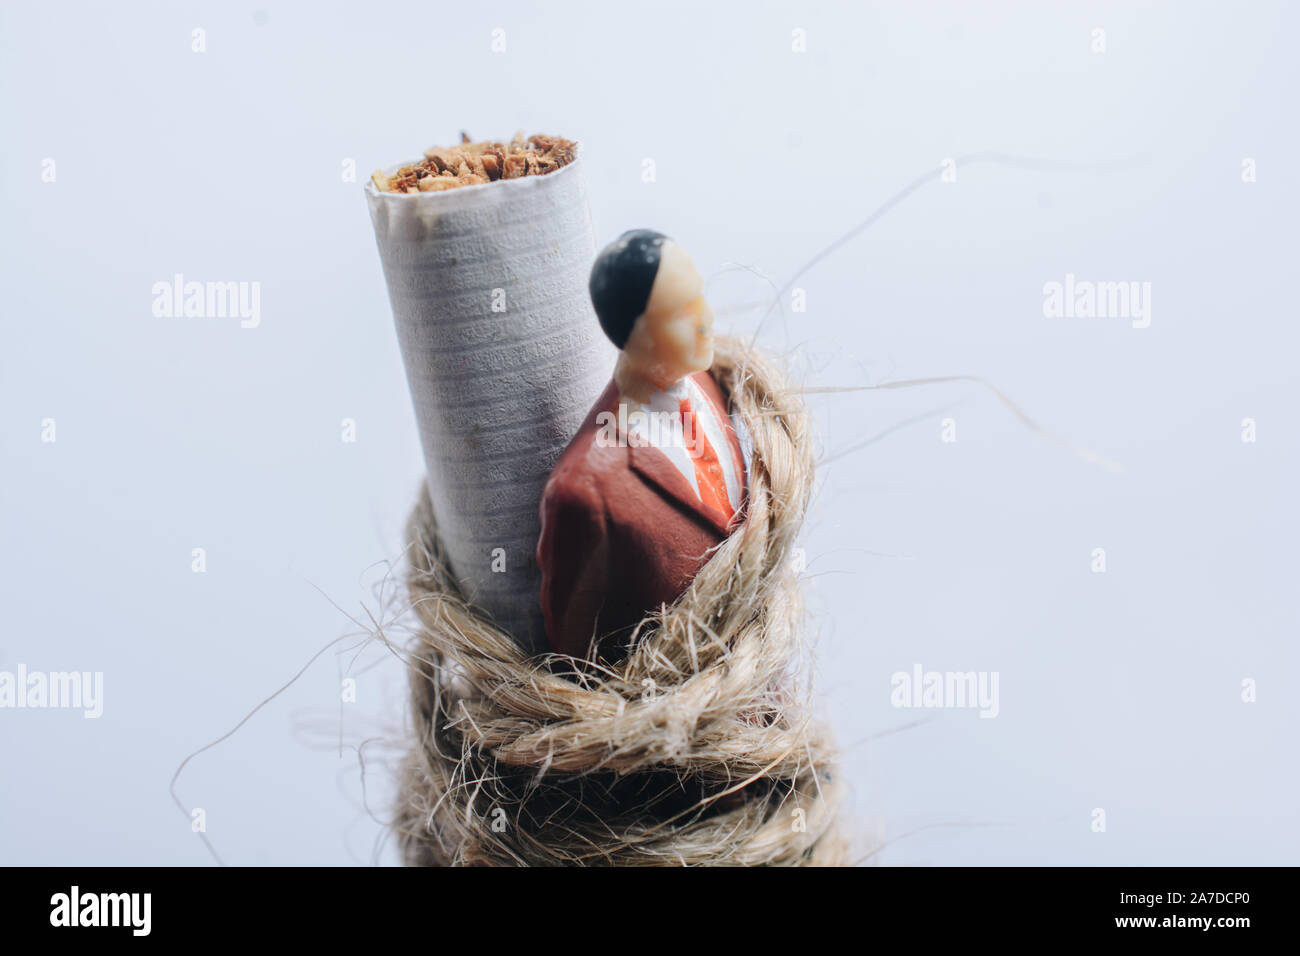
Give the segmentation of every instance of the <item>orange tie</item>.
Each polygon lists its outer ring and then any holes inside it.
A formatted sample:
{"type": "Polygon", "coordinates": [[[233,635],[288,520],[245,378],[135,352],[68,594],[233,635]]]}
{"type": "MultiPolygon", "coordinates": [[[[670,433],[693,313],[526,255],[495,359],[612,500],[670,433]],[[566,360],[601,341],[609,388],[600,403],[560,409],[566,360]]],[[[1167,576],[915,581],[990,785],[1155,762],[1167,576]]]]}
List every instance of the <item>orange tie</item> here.
{"type": "Polygon", "coordinates": [[[698,421],[698,416],[692,409],[688,399],[682,398],[680,402],[683,431],[694,462],[696,482],[701,501],[704,506],[721,513],[728,522],[734,514],[727,492],[726,483],[719,459],[698,421]]]}

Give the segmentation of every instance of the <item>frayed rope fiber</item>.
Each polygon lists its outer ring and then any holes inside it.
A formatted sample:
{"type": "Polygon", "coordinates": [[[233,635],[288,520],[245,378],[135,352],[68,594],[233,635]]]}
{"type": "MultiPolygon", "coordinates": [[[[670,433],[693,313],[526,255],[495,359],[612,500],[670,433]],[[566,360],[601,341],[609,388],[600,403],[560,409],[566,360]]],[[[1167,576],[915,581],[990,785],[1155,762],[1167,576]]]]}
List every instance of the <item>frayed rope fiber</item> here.
{"type": "Polygon", "coordinates": [[[407,584],[418,625],[409,663],[415,742],[403,767],[395,826],[407,865],[840,865],[848,854],[837,818],[842,788],[832,766],[835,755],[830,735],[810,714],[801,600],[792,551],[810,496],[814,460],[802,402],[772,364],[734,340],[718,340],[713,373],[753,440],[747,517],[714,554],[679,601],[642,621],[633,650],[615,665],[551,655],[529,656],[462,598],[442,559],[426,491],[408,522],[411,560],[407,584]]]}

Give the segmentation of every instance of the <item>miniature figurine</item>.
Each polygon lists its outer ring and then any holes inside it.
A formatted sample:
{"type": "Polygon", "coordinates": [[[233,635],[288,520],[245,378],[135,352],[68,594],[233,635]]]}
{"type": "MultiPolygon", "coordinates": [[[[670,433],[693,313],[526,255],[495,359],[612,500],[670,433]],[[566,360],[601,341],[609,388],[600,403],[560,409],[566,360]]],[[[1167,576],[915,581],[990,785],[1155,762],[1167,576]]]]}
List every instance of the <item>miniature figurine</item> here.
{"type": "Polygon", "coordinates": [[[713,361],[713,314],[703,296],[703,280],[686,252],[668,237],[648,229],[626,232],[597,256],[588,285],[600,327],[620,351],[613,378],[555,466],[540,501],[541,533],[537,549],[546,637],[552,650],[583,658],[595,647],[607,658],[626,650],[627,636],[646,613],[676,600],[741,517],[746,489],[746,465],[722,392],[708,371],[713,361]]]}

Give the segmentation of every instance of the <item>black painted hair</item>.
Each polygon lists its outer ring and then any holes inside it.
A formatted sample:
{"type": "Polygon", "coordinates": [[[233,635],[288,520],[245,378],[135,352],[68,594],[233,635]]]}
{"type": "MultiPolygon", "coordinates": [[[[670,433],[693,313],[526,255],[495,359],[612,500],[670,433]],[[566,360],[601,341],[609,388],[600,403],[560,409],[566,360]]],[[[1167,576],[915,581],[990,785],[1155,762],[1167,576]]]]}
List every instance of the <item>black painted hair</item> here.
{"type": "Polygon", "coordinates": [[[669,237],[648,229],[628,230],[598,254],[590,274],[589,289],[594,309],[604,332],[619,349],[623,348],[636,321],[645,310],[660,263],[661,246],[669,237]]]}

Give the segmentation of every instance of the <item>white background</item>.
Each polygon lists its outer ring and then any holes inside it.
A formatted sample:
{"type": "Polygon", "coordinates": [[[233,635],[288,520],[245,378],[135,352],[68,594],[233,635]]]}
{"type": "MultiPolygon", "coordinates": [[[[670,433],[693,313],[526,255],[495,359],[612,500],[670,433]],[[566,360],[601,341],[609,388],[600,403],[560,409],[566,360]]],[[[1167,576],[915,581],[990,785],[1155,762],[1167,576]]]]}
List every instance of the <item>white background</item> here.
{"type": "MultiPolygon", "coordinates": [[[[361,184],[367,173],[457,136],[507,137],[520,128],[581,138],[599,242],[641,225],[671,233],[700,264],[723,329],[752,333],[774,289],[898,190],[948,157],[984,150],[1123,167],[1090,173],[961,166],[955,183],[932,183],[799,279],[808,311],[775,311],[760,335],[812,387],[951,374],[983,375],[1054,433],[1126,466],[1114,475],[1037,436],[976,384],[815,397],[824,469],[806,537],[821,699],[842,743],[856,820],[887,842],[873,863],[1297,863],[1296,438],[1297,10],[1277,4],[750,4],[385,4],[361,10],[323,4],[6,4],[0,14],[0,269],[4,340],[0,352],[0,669],[103,671],[105,713],[0,710],[0,863],[208,863],[212,859],[167,791],[181,758],[226,731],[370,607],[387,559],[395,558],[423,465],[361,184]],[[1000,673],[1000,716],[891,708],[890,674],[923,667],[1000,673]],[[261,282],[261,324],[153,317],[151,286],[180,272],[190,279],[261,282]],[[1044,318],[1042,285],[1065,277],[1152,283],[1152,322],[1044,318]],[[356,419],[357,443],[340,441],[340,419],[356,419]],[[190,572],[194,547],[207,549],[207,573],[190,572]],[[1242,679],[1258,681],[1258,702],[1241,702],[1242,679]],[[958,441],[940,441],[941,419],[954,418],[958,441]],[[1257,420],[1258,442],[1240,441],[1245,417],[1257,420]],[[57,420],[57,442],[40,442],[44,418],[57,420]],[[1258,183],[1241,182],[1245,157],[1257,161],[1258,183]],[[807,53],[791,52],[793,29],[806,29],[807,53]],[[1091,832],[1093,808],[1105,808],[1107,832],[1091,832]],[[206,30],[206,53],[191,52],[193,28],[206,30]]],[[[183,806],[204,808],[212,845],[235,864],[395,862],[381,831],[391,790],[380,745],[367,747],[366,811],[357,744],[399,732],[405,700],[401,665],[373,646],[357,657],[329,652],[228,741],[196,758],[178,783],[183,806]],[[360,700],[339,708],[339,679],[350,668],[360,700]]]]}

